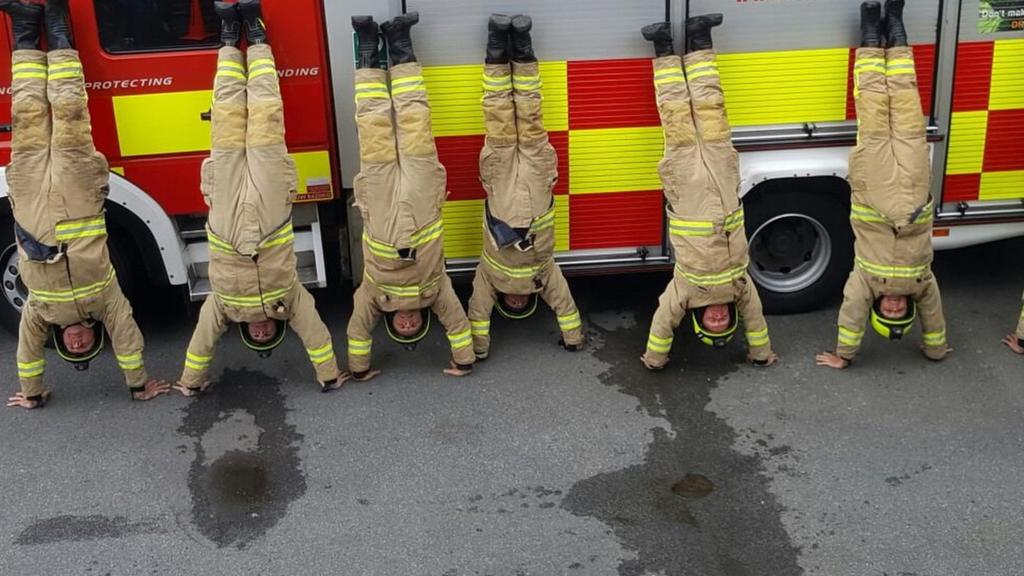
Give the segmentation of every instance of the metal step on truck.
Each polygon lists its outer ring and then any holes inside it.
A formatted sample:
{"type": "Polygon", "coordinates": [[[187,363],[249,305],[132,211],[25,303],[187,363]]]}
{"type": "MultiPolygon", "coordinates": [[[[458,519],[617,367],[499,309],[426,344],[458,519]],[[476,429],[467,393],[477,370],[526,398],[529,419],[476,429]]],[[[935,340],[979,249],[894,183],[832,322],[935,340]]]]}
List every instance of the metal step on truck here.
{"type": "MultiPolygon", "coordinates": [[[[544,118],[560,160],[556,191],[558,259],[569,274],[626,273],[670,269],[671,257],[656,166],[664,148],[652,83],[651,46],[639,35],[640,26],[663,19],[674,21],[681,48],[681,23],[689,14],[724,12],[725,24],[714,32],[740,166],[753,275],[768,311],[782,313],[813,309],[838,294],[853,263],[846,161],[857,136],[851,72],[860,28],[857,0],[599,0],[552,2],[544,0],[263,0],[284,94],[288,144],[298,166],[300,183],[295,218],[301,280],[314,288],[361,278],[359,214],[351,207],[351,184],[360,167],[354,118],[352,14],[372,14],[379,22],[408,10],[422,13],[413,35],[428,87],[439,154],[448,171],[450,193],[444,209],[448,271],[456,275],[472,272],[482,245],[483,190],[478,181],[477,157],[484,140],[480,82],[487,17],[491,12],[530,13],[544,88],[544,118]]],[[[112,166],[108,216],[112,258],[128,294],[146,283],[179,286],[193,301],[206,297],[208,250],[203,229],[205,207],[199,189],[199,165],[209,151],[209,110],[219,31],[210,0],[71,0],[73,28],[87,76],[95,141],[112,166]]],[[[1024,0],[908,0],[907,19],[932,146],[936,249],[949,249],[1024,235],[1024,4],[1024,0]]],[[[27,293],[20,281],[6,186],[0,178],[0,323],[14,330],[27,293]]],[[[10,51],[0,49],[0,125],[10,126],[10,51]]],[[[0,134],[0,164],[8,163],[10,130],[0,134]]],[[[0,42],[11,47],[10,22],[0,26],[0,42]]]]}

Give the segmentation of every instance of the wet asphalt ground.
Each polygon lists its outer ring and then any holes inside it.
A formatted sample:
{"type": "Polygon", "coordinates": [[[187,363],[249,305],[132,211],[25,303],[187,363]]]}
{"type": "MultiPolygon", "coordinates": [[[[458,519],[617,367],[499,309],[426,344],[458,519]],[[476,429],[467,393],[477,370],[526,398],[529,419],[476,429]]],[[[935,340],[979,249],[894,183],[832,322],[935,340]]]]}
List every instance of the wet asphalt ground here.
{"type": "MultiPolygon", "coordinates": [[[[713,352],[690,338],[678,337],[669,370],[652,375],[639,365],[653,306],[668,277],[658,274],[572,280],[592,340],[584,353],[561,352],[554,318],[546,311],[525,322],[493,321],[493,355],[470,378],[455,380],[440,375],[448,351],[439,331],[411,354],[378,336],[374,351],[381,378],[320,395],[302,348],[292,337],[266,362],[245,351],[233,335],[222,342],[214,368],[215,392],[196,400],[175,396],[133,405],[109,354],[83,376],[51,358],[47,375],[56,395],[46,410],[1,412],[0,574],[95,575],[524,575],[876,576],[1018,575],[1024,555],[1024,399],[1024,362],[998,342],[1016,323],[1024,280],[1024,239],[939,254],[934,268],[941,282],[954,356],[940,365],[925,361],[913,339],[890,345],[869,335],[860,361],[842,373],[814,367],[813,355],[834,343],[836,306],[803,315],[768,318],[780,365],[766,369],[746,365],[741,344],[713,352]]],[[[153,374],[175,377],[192,327],[176,293],[154,290],[136,304],[147,339],[147,364],[153,374]]],[[[348,296],[339,290],[316,294],[342,354],[348,296]]],[[[9,392],[16,389],[13,336],[0,333],[0,374],[9,392]]]]}

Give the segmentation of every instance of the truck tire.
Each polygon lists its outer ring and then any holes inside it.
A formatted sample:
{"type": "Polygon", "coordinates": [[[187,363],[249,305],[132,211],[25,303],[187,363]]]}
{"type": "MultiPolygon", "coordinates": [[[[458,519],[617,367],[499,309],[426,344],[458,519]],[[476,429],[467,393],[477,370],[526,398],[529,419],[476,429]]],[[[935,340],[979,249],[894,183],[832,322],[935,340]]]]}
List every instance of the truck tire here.
{"type": "Polygon", "coordinates": [[[744,201],[746,226],[749,241],[750,259],[749,273],[758,286],[765,312],[772,314],[785,314],[811,311],[836,300],[841,293],[851,268],[853,259],[853,237],[848,218],[849,210],[848,189],[842,180],[835,178],[810,178],[769,182],[752,191],[744,201]]]}
{"type": "MultiPolygon", "coordinates": [[[[14,224],[13,217],[9,215],[0,215],[0,288],[0,326],[9,332],[17,335],[21,310],[28,297],[28,291],[21,280],[18,265],[18,255],[13,230],[14,224]]],[[[130,300],[133,296],[137,278],[137,268],[131,258],[132,253],[129,240],[117,235],[112,235],[108,241],[110,257],[123,292],[130,300]]]]}

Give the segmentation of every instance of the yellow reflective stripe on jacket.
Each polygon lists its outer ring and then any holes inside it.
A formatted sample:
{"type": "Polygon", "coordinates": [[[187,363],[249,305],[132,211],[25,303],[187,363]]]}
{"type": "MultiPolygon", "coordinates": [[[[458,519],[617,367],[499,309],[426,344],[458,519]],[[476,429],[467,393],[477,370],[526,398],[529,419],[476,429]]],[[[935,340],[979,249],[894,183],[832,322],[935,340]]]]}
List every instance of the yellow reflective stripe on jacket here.
{"type": "Polygon", "coordinates": [[[769,341],[768,328],[757,331],[746,331],[746,338],[749,346],[754,347],[766,345],[769,341]]]}
{"type": "Polygon", "coordinates": [[[477,336],[485,336],[489,335],[490,320],[477,321],[471,320],[470,322],[472,335],[477,336]]]}
{"type": "Polygon", "coordinates": [[[295,237],[292,222],[288,222],[287,224],[266,238],[258,245],[258,249],[264,249],[281,245],[293,242],[295,237]]]}
{"type": "Polygon", "coordinates": [[[57,240],[61,242],[80,238],[106,235],[105,220],[104,214],[87,219],[59,223],[55,227],[55,236],[57,240]]]}
{"type": "Polygon", "coordinates": [[[208,230],[207,233],[207,237],[210,249],[216,251],[231,254],[238,254],[232,245],[221,239],[208,230]]]}
{"type": "Polygon", "coordinates": [[[363,233],[362,240],[370,251],[374,254],[381,257],[391,259],[398,259],[399,255],[396,249],[390,245],[373,240],[365,230],[363,233]]]}
{"type": "Polygon", "coordinates": [[[484,91],[500,91],[511,90],[513,85],[511,75],[497,76],[489,76],[484,73],[482,83],[484,91]]]}
{"type": "Polygon", "coordinates": [[[923,343],[927,346],[941,346],[946,344],[946,330],[942,330],[937,332],[926,332],[922,334],[923,343]]]}
{"type": "Polygon", "coordinates": [[[484,253],[483,258],[486,263],[496,271],[514,279],[518,279],[531,278],[537,274],[541,267],[540,265],[521,267],[510,267],[499,263],[486,253],[484,253]]]}
{"type": "Polygon", "coordinates": [[[17,365],[19,378],[31,378],[41,376],[45,370],[45,358],[35,361],[26,363],[18,362],[17,365]]]}
{"type": "Polygon", "coordinates": [[[889,223],[887,219],[883,217],[881,213],[866,205],[855,202],[851,204],[851,209],[850,218],[853,220],[857,220],[865,222],[889,223]]]}
{"type": "Polygon", "coordinates": [[[839,325],[838,332],[838,342],[843,345],[852,346],[860,346],[864,333],[863,331],[857,331],[839,325]]]}
{"type": "Polygon", "coordinates": [[[737,278],[742,277],[746,270],[746,266],[739,266],[721,273],[713,274],[698,274],[687,272],[677,263],[675,268],[685,278],[693,284],[710,286],[726,284],[737,278]]]}
{"type": "Polygon", "coordinates": [[[348,341],[348,354],[356,356],[366,356],[370,355],[372,346],[372,339],[367,339],[365,340],[349,338],[348,341]]]}
{"type": "Polygon", "coordinates": [[[710,236],[714,234],[714,223],[711,221],[695,221],[675,219],[669,219],[670,234],[680,236],[710,236]]]}
{"type": "Polygon", "coordinates": [[[557,316],[557,318],[560,328],[563,332],[566,332],[580,328],[582,325],[580,316],[578,310],[566,315],[557,316]]]}
{"type": "Polygon", "coordinates": [[[921,212],[917,215],[913,221],[914,224],[919,224],[926,223],[934,219],[934,212],[933,201],[929,201],[921,210],[921,212]]]}
{"type": "Polygon", "coordinates": [[[556,213],[555,212],[555,207],[553,206],[548,211],[534,219],[530,226],[530,232],[537,232],[554,226],[556,213]]]}
{"type": "Polygon", "coordinates": [[[725,218],[723,227],[727,231],[731,232],[743,226],[745,222],[745,215],[744,210],[742,207],[730,214],[725,218]]]}
{"type": "Polygon", "coordinates": [[[889,265],[885,265],[869,262],[858,256],[856,260],[857,265],[867,272],[876,276],[887,278],[915,278],[920,276],[928,270],[929,265],[903,266],[889,265]]]}
{"type": "Polygon", "coordinates": [[[438,238],[443,234],[444,228],[443,221],[439,219],[433,223],[428,225],[411,235],[410,240],[410,248],[416,248],[438,238]]]}
{"type": "Polygon", "coordinates": [[[238,307],[260,307],[286,295],[292,290],[293,286],[274,290],[263,293],[260,295],[231,295],[215,292],[216,295],[226,304],[238,307]]]}
{"type": "Polygon", "coordinates": [[[131,370],[138,369],[143,367],[143,359],[141,353],[134,353],[136,354],[122,355],[115,355],[119,365],[122,370],[131,370]]]}
{"type": "Polygon", "coordinates": [[[108,272],[107,277],[103,280],[86,286],[64,291],[52,291],[34,290],[30,289],[30,294],[36,299],[43,302],[58,303],[66,303],[84,299],[98,294],[104,291],[112,282],[115,277],[114,269],[111,267],[108,272]]]}
{"type": "Polygon", "coordinates": [[[334,358],[335,357],[332,344],[330,342],[320,348],[312,349],[307,348],[306,350],[311,362],[317,365],[322,364],[334,358]]]}
{"type": "Polygon", "coordinates": [[[371,98],[379,98],[388,99],[390,96],[387,85],[379,82],[364,82],[355,84],[355,99],[357,102],[362,99],[371,98]]]}
{"type": "Polygon", "coordinates": [[[393,79],[391,83],[392,87],[391,91],[392,95],[396,96],[402,94],[415,91],[425,91],[425,85],[422,76],[418,75],[397,79],[393,79]]]}
{"type": "Polygon", "coordinates": [[[364,278],[371,283],[384,293],[398,297],[418,297],[425,290],[437,285],[440,281],[440,276],[434,278],[422,285],[404,285],[406,286],[383,284],[379,283],[372,278],[368,271],[364,271],[364,278]]]}
{"type": "Polygon", "coordinates": [[[185,366],[196,371],[206,371],[212,361],[212,357],[199,355],[187,351],[186,354],[185,366]]]}
{"type": "Polygon", "coordinates": [[[531,76],[513,75],[513,84],[516,90],[533,90],[540,89],[542,86],[541,76],[537,75],[531,76]]]}
{"type": "Polygon", "coordinates": [[[652,351],[660,353],[667,353],[670,351],[674,337],[670,336],[666,338],[660,337],[651,332],[648,337],[647,348],[652,351]]]}
{"type": "Polygon", "coordinates": [[[466,329],[466,330],[453,334],[448,334],[447,337],[450,342],[450,345],[453,350],[458,350],[469,346],[472,342],[471,329],[466,329]]]}

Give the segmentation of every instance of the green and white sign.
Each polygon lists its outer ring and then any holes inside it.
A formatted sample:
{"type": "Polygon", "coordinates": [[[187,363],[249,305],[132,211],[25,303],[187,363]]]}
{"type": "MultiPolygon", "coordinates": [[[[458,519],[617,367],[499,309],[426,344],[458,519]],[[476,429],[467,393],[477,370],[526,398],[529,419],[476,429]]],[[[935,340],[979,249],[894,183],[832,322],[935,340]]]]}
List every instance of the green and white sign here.
{"type": "Polygon", "coordinates": [[[979,5],[978,33],[992,33],[1014,31],[1024,31],[1024,0],[982,0],[979,5]]]}

